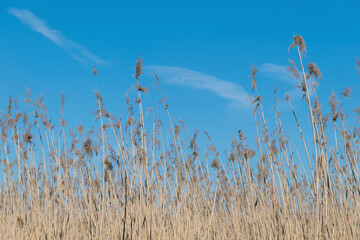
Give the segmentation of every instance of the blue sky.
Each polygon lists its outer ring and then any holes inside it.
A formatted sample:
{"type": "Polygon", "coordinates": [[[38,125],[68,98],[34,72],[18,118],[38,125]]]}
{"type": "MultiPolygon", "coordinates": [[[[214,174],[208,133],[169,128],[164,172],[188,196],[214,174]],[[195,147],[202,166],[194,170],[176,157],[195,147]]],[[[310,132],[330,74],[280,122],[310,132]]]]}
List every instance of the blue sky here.
{"type": "MultiPolygon", "coordinates": [[[[144,100],[148,106],[155,105],[161,97],[151,89],[152,71],[156,71],[161,79],[164,93],[168,98],[169,108],[174,118],[184,120],[189,130],[207,130],[220,150],[230,145],[231,138],[241,128],[248,137],[253,144],[254,122],[246,98],[252,94],[249,77],[251,64],[259,67],[258,84],[260,93],[263,97],[268,120],[273,122],[272,103],[272,94],[275,87],[280,86],[279,98],[284,98],[284,90],[294,93],[294,106],[301,114],[301,121],[305,122],[307,114],[304,102],[297,97],[293,87],[296,83],[286,70],[288,59],[297,60],[296,51],[287,52],[294,32],[303,36],[308,48],[307,61],[316,62],[322,71],[323,77],[318,92],[325,107],[332,91],[339,95],[345,87],[353,86],[353,97],[346,104],[349,111],[359,103],[360,78],[354,69],[356,56],[360,57],[360,2],[355,0],[335,1],[154,1],[39,1],[1,0],[0,5],[0,68],[1,74],[0,109],[5,109],[9,95],[22,99],[25,95],[25,87],[29,88],[35,97],[44,94],[45,102],[53,118],[59,119],[61,92],[66,94],[65,117],[71,125],[90,123],[91,113],[96,107],[96,99],[92,91],[94,84],[91,68],[94,63],[99,72],[97,83],[108,109],[116,115],[126,114],[124,94],[134,82],[133,76],[138,54],[144,59],[144,73],[141,78],[142,83],[150,88],[150,93],[144,100]]],[[[280,104],[280,109],[284,116],[289,133],[297,132],[287,104],[280,104]]]]}

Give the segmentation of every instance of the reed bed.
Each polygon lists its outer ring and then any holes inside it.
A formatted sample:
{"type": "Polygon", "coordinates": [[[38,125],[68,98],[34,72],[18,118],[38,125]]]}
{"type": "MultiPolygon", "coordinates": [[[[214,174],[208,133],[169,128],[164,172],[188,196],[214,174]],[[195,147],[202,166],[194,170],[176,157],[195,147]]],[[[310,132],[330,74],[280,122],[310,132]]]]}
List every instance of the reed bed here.
{"type": "MultiPolygon", "coordinates": [[[[321,72],[315,63],[305,63],[306,46],[302,36],[294,36],[289,51],[296,51],[298,55],[297,64],[290,60],[289,71],[293,73],[308,109],[308,113],[298,113],[293,107],[290,97],[286,96],[287,109],[294,115],[292,120],[299,134],[290,138],[300,138],[302,145],[294,147],[283,128],[281,115],[275,106],[274,111],[275,128],[271,129],[263,110],[262,100],[257,84],[257,68],[252,66],[249,83],[254,91],[251,101],[256,133],[256,144],[253,149],[241,130],[231,144],[229,153],[224,157],[213,144],[209,144],[205,154],[200,154],[197,132],[190,134],[181,120],[174,123],[166,98],[162,99],[156,109],[143,109],[142,95],[150,90],[141,84],[142,60],[138,59],[132,89],[128,94],[127,102],[128,110],[125,117],[117,119],[107,111],[103,99],[95,87],[97,101],[96,128],[86,132],[83,126],[69,127],[62,117],[58,128],[52,122],[42,98],[33,98],[29,90],[24,101],[33,110],[26,112],[20,111],[16,100],[10,99],[9,105],[0,116],[1,137],[0,239],[7,239],[341,239],[360,239],[359,129],[360,109],[355,109],[346,114],[342,108],[341,99],[350,97],[352,88],[345,89],[341,96],[332,95],[329,99],[331,112],[324,115],[316,90],[321,78],[321,72]],[[306,139],[296,114],[308,114],[311,138],[306,139]],[[159,112],[163,113],[166,118],[159,118],[159,112]]],[[[161,92],[160,80],[155,73],[153,86],[161,92]]],[[[94,67],[93,72],[96,81],[97,71],[94,67]]],[[[61,108],[63,113],[64,97],[61,108]]]]}

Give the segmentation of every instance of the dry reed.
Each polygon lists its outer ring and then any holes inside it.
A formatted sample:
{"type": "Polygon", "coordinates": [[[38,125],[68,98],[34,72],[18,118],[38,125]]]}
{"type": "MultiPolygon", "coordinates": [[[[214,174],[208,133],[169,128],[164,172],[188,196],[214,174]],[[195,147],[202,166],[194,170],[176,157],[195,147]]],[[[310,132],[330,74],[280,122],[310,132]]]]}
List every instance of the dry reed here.
{"type": "MultiPolygon", "coordinates": [[[[160,101],[158,110],[143,110],[142,95],[150,90],[141,84],[142,59],[138,58],[135,75],[135,85],[127,94],[128,111],[125,119],[117,119],[106,110],[104,102],[96,87],[97,110],[93,112],[99,121],[99,128],[85,132],[83,125],[73,129],[68,127],[63,115],[65,97],[62,95],[60,127],[55,127],[41,98],[33,99],[28,89],[25,101],[32,109],[31,113],[19,112],[16,101],[10,98],[9,106],[0,117],[1,141],[0,235],[2,239],[330,239],[360,239],[359,139],[360,131],[357,125],[350,126],[339,99],[333,94],[329,100],[331,112],[324,115],[316,90],[322,75],[316,63],[308,63],[306,71],[303,62],[307,51],[304,39],[295,35],[289,49],[296,48],[299,57],[300,71],[294,61],[290,61],[289,71],[293,73],[309,109],[312,138],[306,139],[289,95],[286,99],[298,130],[302,146],[295,146],[285,134],[280,113],[275,106],[279,98],[274,96],[275,129],[270,129],[264,111],[256,79],[257,68],[251,67],[250,81],[254,94],[252,101],[256,135],[256,150],[251,147],[241,130],[232,142],[230,151],[223,160],[206,131],[209,146],[204,156],[200,155],[197,130],[190,136],[183,122],[175,124],[170,114],[170,108],[165,97],[160,101]],[[166,119],[159,118],[161,111],[166,111],[166,119]],[[135,102],[129,99],[135,94],[135,102]]],[[[162,95],[159,77],[155,74],[154,86],[162,95]]],[[[341,96],[349,99],[352,88],[346,88],[341,96]]],[[[360,110],[356,109],[352,113],[360,120],[360,110]]],[[[93,67],[95,82],[99,72],[93,67]]]]}

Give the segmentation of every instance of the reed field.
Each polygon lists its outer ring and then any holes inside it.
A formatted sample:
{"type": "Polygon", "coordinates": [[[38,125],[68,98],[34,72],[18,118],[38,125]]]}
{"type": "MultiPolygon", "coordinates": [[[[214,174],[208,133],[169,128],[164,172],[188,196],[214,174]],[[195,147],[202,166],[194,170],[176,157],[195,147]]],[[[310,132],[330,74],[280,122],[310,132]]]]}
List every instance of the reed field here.
{"type": "MultiPolygon", "coordinates": [[[[255,66],[251,67],[248,83],[252,87],[251,109],[254,119],[252,126],[256,139],[247,139],[242,130],[238,131],[226,154],[217,150],[207,132],[188,131],[183,121],[174,119],[165,97],[152,109],[147,109],[143,106],[144,94],[153,91],[161,91],[161,79],[154,73],[152,86],[142,86],[142,59],[138,58],[131,89],[126,95],[127,112],[121,113],[123,118],[117,118],[108,111],[100,93],[94,85],[94,99],[98,100],[93,113],[96,119],[91,130],[87,130],[82,126],[68,126],[65,119],[51,119],[42,98],[33,97],[28,89],[26,99],[19,101],[10,98],[8,109],[1,109],[0,188],[0,239],[272,239],[360,239],[360,190],[359,175],[360,145],[360,108],[344,110],[341,100],[351,98],[351,87],[344,90],[341,95],[329,94],[329,101],[320,103],[317,93],[317,88],[321,79],[321,72],[317,65],[306,58],[306,46],[303,37],[296,35],[288,50],[297,53],[297,59],[291,60],[288,67],[303,98],[301,104],[307,105],[307,112],[297,112],[288,94],[284,100],[292,118],[287,120],[298,130],[297,134],[287,135],[283,128],[281,114],[275,106],[273,115],[265,116],[260,93],[265,91],[257,82],[257,70],[255,66]],[[199,151],[198,133],[210,139],[206,150],[199,151]],[[298,119],[300,115],[308,115],[308,128],[303,127],[298,119]],[[20,111],[18,105],[27,105],[28,112],[20,111]],[[294,148],[292,139],[297,139],[301,144],[294,148]],[[322,112],[325,105],[329,106],[330,112],[322,112]]],[[[360,61],[356,59],[356,70],[360,72],[360,61]]],[[[93,71],[95,82],[98,73],[94,66],[93,71]]],[[[63,113],[64,96],[60,107],[63,113]]]]}

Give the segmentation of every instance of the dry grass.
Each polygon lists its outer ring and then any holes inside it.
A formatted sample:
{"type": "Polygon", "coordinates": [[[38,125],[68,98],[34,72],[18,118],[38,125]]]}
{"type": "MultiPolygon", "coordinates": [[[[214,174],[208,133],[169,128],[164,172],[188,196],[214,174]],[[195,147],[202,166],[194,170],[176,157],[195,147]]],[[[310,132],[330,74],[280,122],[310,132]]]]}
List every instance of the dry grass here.
{"type": "MultiPolygon", "coordinates": [[[[196,130],[191,136],[187,131],[184,123],[173,124],[166,98],[160,101],[158,110],[143,111],[142,94],[148,92],[147,88],[141,85],[142,59],[138,59],[132,93],[137,96],[133,105],[128,97],[128,110],[126,120],[117,120],[106,109],[101,95],[95,90],[98,105],[95,113],[99,126],[97,130],[85,132],[83,127],[69,128],[62,117],[58,129],[52,123],[42,99],[32,99],[29,91],[25,102],[32,107],[31,113],[19,112],[16,101],[11,99],[8,108],[1,116],[1,144],[0,233],[1,239],[360,239],[359,129],[349,123],[339,101],[334,94],[329,100],[331,110],[330,114],[323,114],[316,88],[321,78],[321,73],[316,63],[309,63],[306,71],[303,64],[306,48],[305,42],[301,36],[295,36],[289,50],[294,47],[298,52],[300,68],[292,60],[289,69],[299,81],[299,88],[308,107],[313,138],[306,140],[289,95],[286,99],[299,133],[303,146],[293,146],[283,130],[281,115],[275,107],[275,129],[271,131],[265,117],[256,79],[257,68],[252,67],[250,83],[254,92],[252,101],[257,138],[257,149],[252,149],[242,131],[238,131],[238,136],[231,144],[231,150],[226,159],[222,159],[214,146],[210,143],[205,156],[200,156],[196,130]],[[165,111],[167,119],[158,119],[159,111],[165,111]]],[[[161,91],[159,78],[155,75],[155,88],[161,91]]],[[[350,98],[351,88],[347,88],[341,96],[350,98]]],[[[355,109],[354,113],[358,123],[360,110],[355,109]]],[[[93,67],[94,77],[99,73],[93,67]]],[[[211,143],[210,136],[205,133],[211,143]]]]}

